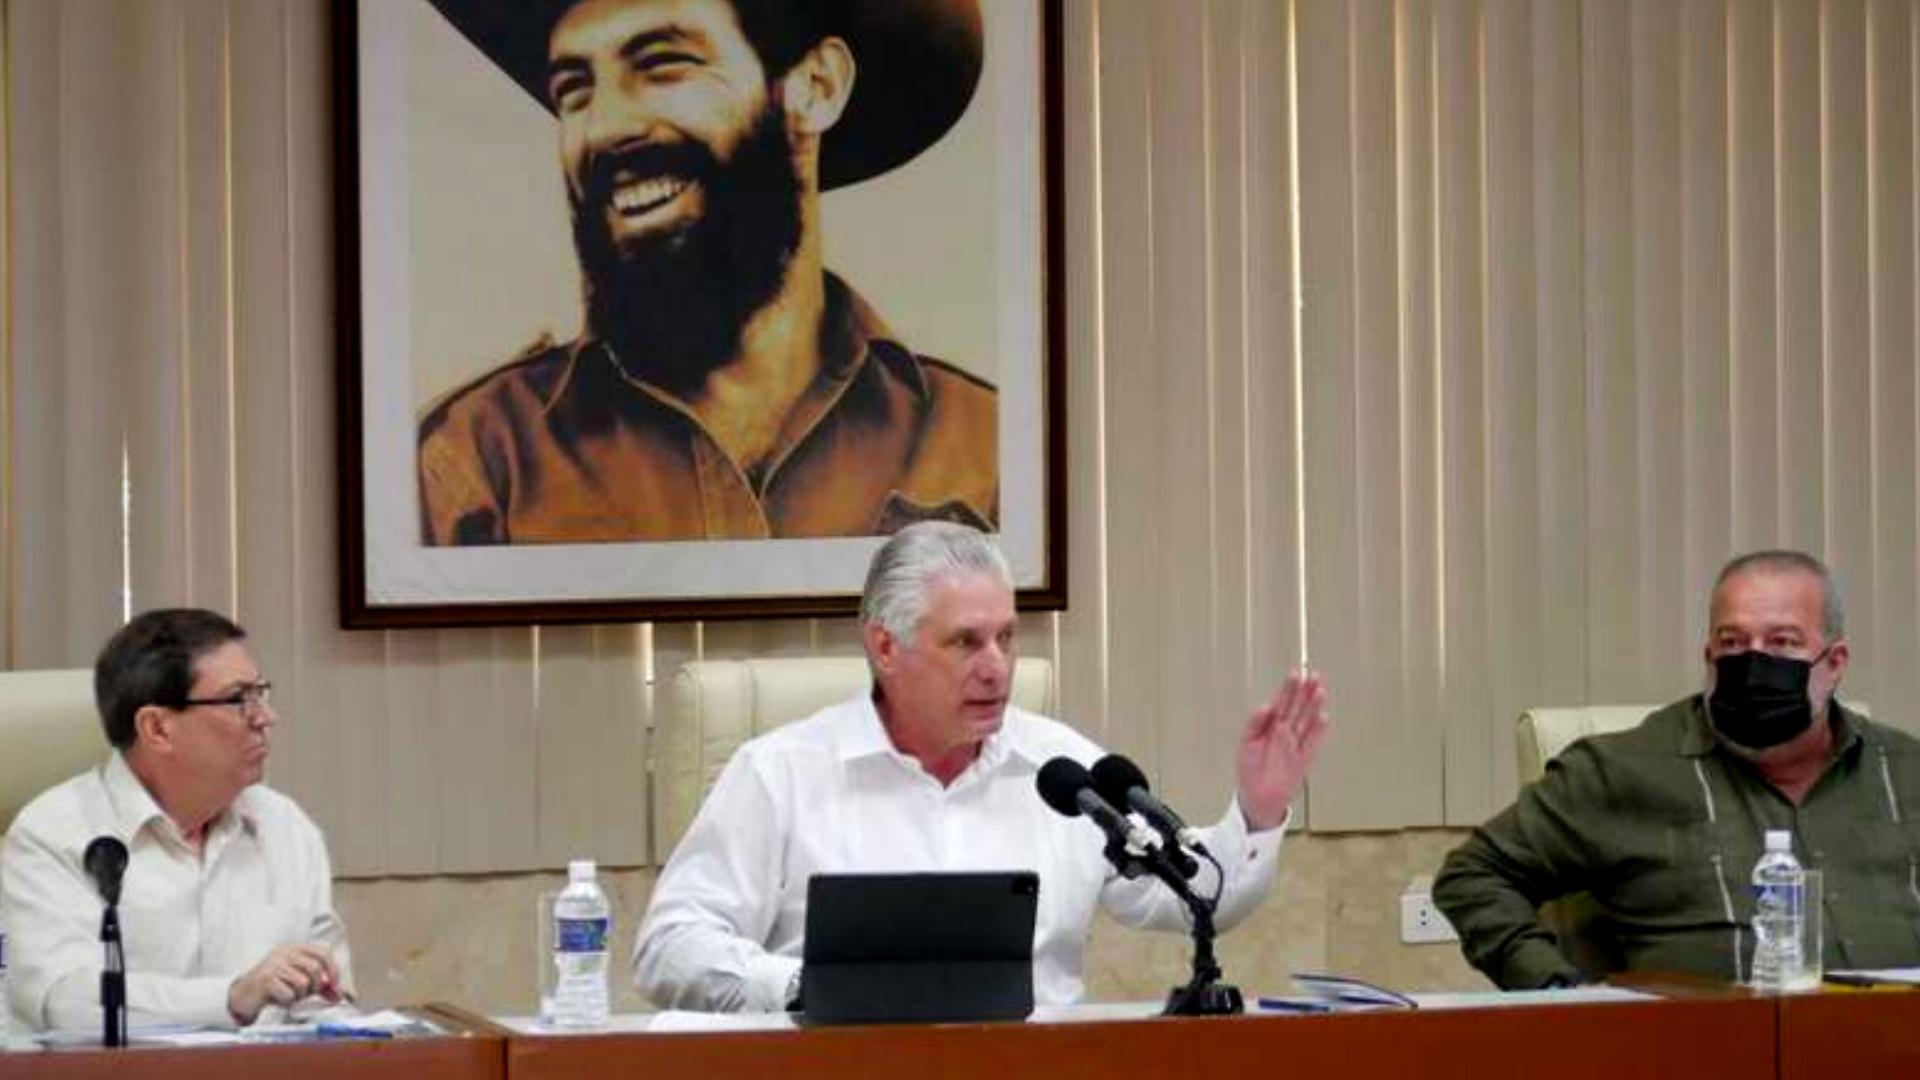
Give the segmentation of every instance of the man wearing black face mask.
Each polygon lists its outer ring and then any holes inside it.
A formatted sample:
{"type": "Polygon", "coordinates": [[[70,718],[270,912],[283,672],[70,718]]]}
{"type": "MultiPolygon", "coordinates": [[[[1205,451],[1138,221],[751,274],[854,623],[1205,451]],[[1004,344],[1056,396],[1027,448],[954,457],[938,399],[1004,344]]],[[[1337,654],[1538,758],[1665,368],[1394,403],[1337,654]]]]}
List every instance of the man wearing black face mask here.
{"type": "Polygon", "coordinates": [[[1448,856],[1434,887],[1435,900],[1460,933],[1466,958],[1504,988],[1523,989],[1577,982],[1583,976],[1536,914],[1539,904],[1580,893],[1590,894],[1611,947],[1608,968],[1701,973],[1736,981],[1749,977],[1753,946],[1750,874],[1768,829],[1790,830],[1801,863],[1826,872],[1825,964],[1831,969],[1920,965],[1920,742],[1848,709],[1834,696],[1850,659],[1841,600],[1825,564],[1799,551],[1761,551],[1734,559],[1719,574],[1711,601],[1704,691],[1659,710],[1633,729],[1577,741],[1547,766],[1546,775],[1448,856]]]}

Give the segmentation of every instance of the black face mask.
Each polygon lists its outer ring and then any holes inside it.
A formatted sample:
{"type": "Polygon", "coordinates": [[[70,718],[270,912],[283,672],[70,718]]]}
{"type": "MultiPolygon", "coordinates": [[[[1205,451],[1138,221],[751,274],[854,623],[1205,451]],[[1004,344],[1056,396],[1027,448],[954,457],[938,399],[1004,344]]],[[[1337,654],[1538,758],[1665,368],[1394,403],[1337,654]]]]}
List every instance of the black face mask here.
{"type": "Polygon", "coordinates": [[[1724,655],[1715,660],[1715,685],[1708,703],[1712,722],[1721,735],[1738,746],[1759,751],[1790,741],[1810,728],[1814,718],[1808,690],[1812,668],[1828,654],[1825,649],[1812,662],[1755,651],[1724,655]]]}

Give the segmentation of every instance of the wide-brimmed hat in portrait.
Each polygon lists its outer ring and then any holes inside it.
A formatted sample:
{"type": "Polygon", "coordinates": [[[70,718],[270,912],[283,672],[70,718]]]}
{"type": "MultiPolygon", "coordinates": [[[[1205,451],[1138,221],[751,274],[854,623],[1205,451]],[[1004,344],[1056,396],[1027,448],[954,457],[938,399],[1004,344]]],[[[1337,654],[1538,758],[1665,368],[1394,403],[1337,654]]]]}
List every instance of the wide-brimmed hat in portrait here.
{"type": "MultiPolygon", "coordinates": [[[[979,0],[812,0],[825,33],[844,39],[853,55],[857,72],[851,97],[841,117],[822,141],[820,172],[822,190],[863,181],[900,166],[937,142],[960,118],[972,98],[981,73],[983,41],[979,0]]],[[[548,111],[547,69],[550,34],[561,16],[579,0],[429,0],[455,28],[548,111]]]]}

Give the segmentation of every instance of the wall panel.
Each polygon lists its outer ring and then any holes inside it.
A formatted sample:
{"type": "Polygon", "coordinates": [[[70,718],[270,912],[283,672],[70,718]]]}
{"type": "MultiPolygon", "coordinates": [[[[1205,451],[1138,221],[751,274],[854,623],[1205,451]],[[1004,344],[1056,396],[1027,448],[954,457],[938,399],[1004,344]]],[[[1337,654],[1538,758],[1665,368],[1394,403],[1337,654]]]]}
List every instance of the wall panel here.
{"type": "Polygon", "coordinates": [[[1542,412],[1536,255],[1539,220],[1535,198],[1535,72],[1533,64],[1534,13],[1527,4],[1508,2],[1487,5],[1484,37],[1485,195],[1487,395],[1491,405],[1486,425],[1489,506],[1487,602],[1490,624],[1505,631],[1493,635],[1488,712],[1456,758],[1463,764],[1447,769],[1447,813],[1476,818],[1492,812],[1514,781],[1511,727],[1498,722],[1543,699],[1542,669],[1545,644],[1571,614],[1542,608],[1542,506],[1547,456],[1541,452],[1542,440],[1559,426],[1542,412]],[[1476,748],[1483,768],[1470,773],[1463,765],[1476,748]]]}
{"type": "Polygon", "coordinates": [[[1920,653],[1920,583],[1916,579],[1920,540],[1916,533],[1916,297],[1920,295],[1920,280],[1916,279],[1915,151],[1913,4],[1874,2],[1866,11],[1867,187],[1867,266],[1869,375],[1868,398],[1872,482],[1869,533],[1874,601],[1872,623],[1856,620],[1852,632],[1861,639],[1863,657],[1872,661],[1854,684],[1869,702],[1907,702],[1920,690],[1920,671],[1899,659],[1920,653]]]}
{"type": "Polygon", "coordinates": [[[1169,671],[1156,660],[1163,643],[1164,605],[1166,472],[1161,461],[1166,420],[1158,399],[1163,365],[1176,360],[1159,355],[1159,316],[1154,303],[1156,284],[1155,176],[1158,87],[1141,73],[1153,70],[1155,3],[1148,0],[1100,3],[1096,48],[1101,71],[1099,108],[1101,237],[1102,397],[1098,404],[1107,433],[1103,519],[1097,525],[1105,534],[1105,638],[1110,659],[1103,730],[1107,744],[1127,749],[1151,778],[1160,769],[1162,684],[1169,671]]]}
{"type": "MultiPolygon", "coordinates": [[[[1733,316],[1731,203],[1739,198],[1732,186],[1729,62],[1729,12],[1721,0],[1690,0],[1682,12],[1680,65],[1681,273],[1679,285],[1681,332],[1677,364],[1683,370],[1680,405],[1683,423],[1681,503],[1674,517],[1683,530],[1684,555],[1674,587],[1681,609],[1667,613],[1675,628],[1685,632],[1673,662],[1681,665],[1681,684],[1696,670],[1692,645],[1705,639],[1704,595],[1732,545],[1731,437],[1735,424],[1730,414],[1732,337],[1736,332],[1733,316]]],[[[1770,243],[1773,233],[1770,169],[1761,167],[1767,194],[1754,218],[1742,221],[1740,235],[1748,239],[1754,229],[1770,243]]],[[[1762,306],[1755,331],[1773,336],[1773,322],[1762,306]]],[[[1751,104],[1761,118],[1771,114],[1771,103],[1764,96],[1751,104]]],[[[1769,260],[1764,280],[1773,280],[1769,260]]]]}

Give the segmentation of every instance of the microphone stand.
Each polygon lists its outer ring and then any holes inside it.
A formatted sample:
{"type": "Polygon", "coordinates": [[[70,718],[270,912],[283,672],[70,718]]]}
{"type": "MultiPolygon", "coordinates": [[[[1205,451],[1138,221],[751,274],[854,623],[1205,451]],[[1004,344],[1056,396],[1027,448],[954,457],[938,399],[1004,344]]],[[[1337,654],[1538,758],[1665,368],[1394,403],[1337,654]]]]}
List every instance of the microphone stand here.
{"type": "Polygon", "coordinates": [[[1223,974],[1216,960],[1213,947],[1216,935],[1211,908],[1183,887],[1176,891],[1184,894],[1194,918],[1192,933],[1194,948],[1191,980],[1185,985],[1170,991],[1163,1015],[1185,1016],[1238,1015],[1244,1012],[1243,998],[1238,988],[1220,981],[1223,974]]]}
{"type": "Polygon", "coordinates": [[[127,1045],[127,1015],[124,953],[117,915],[117,905],[108,903],[103,912],[100,939],[104,947],[104,964],[100,979],[100,996],[103,1013],[103,1045],[107,1047],[123,1047],[127,1045]]]}
{"type": "Polygon", "coordinates": [[[1157,851],[1143,861],[1145,866],[1173,891],[1187,906],[1192,916],[1191,936],[1193,944],[1192,977],[1186,985],[1172,988],[1162,1015],[1173,1016],[1204,1016],[1239,1015],[1244,1012],[1244,1000],[1238,987],[1221,982],[1222,972],[1214,952],[1216,934],[1212,904],[1195,894],[1164,851],[1157,851]]]}

